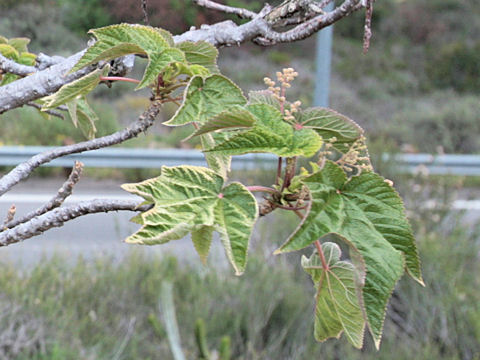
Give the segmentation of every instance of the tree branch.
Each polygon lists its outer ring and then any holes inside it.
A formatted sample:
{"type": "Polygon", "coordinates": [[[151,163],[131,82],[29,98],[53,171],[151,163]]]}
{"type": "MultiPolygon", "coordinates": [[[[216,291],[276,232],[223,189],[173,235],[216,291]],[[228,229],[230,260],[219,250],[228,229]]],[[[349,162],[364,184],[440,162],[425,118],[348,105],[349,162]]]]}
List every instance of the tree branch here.
{"type": "MultiPolygon", "coordinates": [[[[4,86],[0,87],[0,114],[15,108],[23,106],[25,104],[56,92],[60,87],[77,79],[87,74],[96,69],[96,66],[88,66],[72,74],[68,74],[71,68],[76,64],[86,50],[82,50],[66,59],[43,70],[38,71],[33,67],[34,73],[29,76],[17,80],[4,86]]],[[[119,58],[113,61],[112,66],[111,74],[121,76],[123,76],[133,68],[134,55],[119,58]]]]}
{"type": "Polygon", "coordinates": [[[21,76],[26,76],[31,74],[37,71],[37,70],[34,66],[30,66],[19,64],[12,60],[7,58],[3,55],[0,52],[0,70],[1,70],[5,73],[9,73],[21,76]]]}
{"type": "Polygon", "coordinates": [[[93,66],[87,67],[72,74],[67,75],[71,68],[76,64],[83,54],[84,50],[71,56],[64,61],[41,71],[38,71],[31,75],[15,81],[0,88],[0,114],[4,112],[21,106],[27,103],[56,92],[61,86],[75,80],[92,71],[95,67],[93,66]]]}
{"type": "Polygon", "coordinates": [[[36,62],[37,64],[35,67],[39,70],[43,70],[54,65],[59,63],[65,61],[65,57],[54,55],[56,56],[49,56],[43,53],[39,53],[36,58],[36,62]]]}
{"type": "Polygon", "coordinates": [[[234,14],[242,18],[246,18],[253,19],[258,15],[254,12],[246,9],[234,7],[229,6],[217,3],[213,1],[207,0],[193,0],[194,3],[198,5],[206,8],[215,10],[223,12],[230,14],[234,14]]]}
{"type": "MultiPolygon", "coordinates": [[[[327,14],[317,16],[298,25],[292,29],[285,32],[276,32],[271,25],[275,23],[275,19],[270,16],[268,22],[265,18],[272,10],[270,6],[265,6],[262,11],[245,24],[237,25],[231,21],[225,21],[212,25],[203,25],[198,29],[193,29],[180,35],[174,36],[174,42],[179,43],[185,41],[206,41],[217,47],[239,45],[244,42],[253,40],[257,44],[265,46],[305,39],[321,29],[330,25],[353,12],[363,7],[362,0],[345,0],[343,4],[327,14]]],[[[0,87],[0,113],[16,108],[32,101],[56,92],[62,86],[94,70],[94,66],[87,67],[73,74],[66,75],[73,66],[80,58],[85,50],[83,50],[59,63],[29,76],[0,87]]],[[[124,62],[132,63],[132,57],[125,57],[124,62]]]]}
{"type": "Polygon", "coordinates": [[[114,145],[135,137],[140,133],[147,130],[153,124],[156,117],[160,111],[161,104],[157,101],[151,103],[148,109],[134,122],[124,129],[113,134],[99,138],[71,145],[59,147],[36,155],[31,158],[27,161],[17,166],[7,174],[0,179],[0,195],[4,194],[12,187],[22,180],[28,177],[36,168],[57,158],[70,154],[79,153],[85,151],[94,150],[114,145]]]}
{"type": "Polygon", "coordinates": [[[323,28],[331,25],[337,21],[347,16],[353,12],[362,8],[363,8],[362,0],[345,0],[342,4],[330,12],[317,16],[298,25],[292,29],[281,33],[273,31],[269,31],[258,39],[255,42],[261,45],[267,46],[279,43],[292,42],[302,40],[312,35],[323,28]]]}
{"type": "Polygon", "coordinates": [[[83,163],[76,161],[71,173],[68,179],[64,183],[58,191],[56,195],[47,203],[42,206],[36,210],[29,213],[21,218],[14,221],[11,220],[4,225],[4,229],[10,229],[15,227],[30,220],[35,217],[39,216],[61,206],[64,202],[67,197],[71,195],[74,187],[79,180],[81,173],[83,169],[83,163]]]}
{"type": "MultiPolygon", "coordinates": [[[[62,119],[62,120],[66,120],[65,119],[64,115],[54,110],[44,110],[42,111],[52,116],[58,117],[62,119]]],[[[41,110],[42,108],[42,106],[38,104],[33,102],[30,102],[26,104],[25,105],[36,108],[36,109],[41,110]]]]}
{"type": "Polygon", "coordinates": [[[147,211],[152,205],[145,205],[139,206],[142,202],[138,200],[114,200],[94,199],[96,200],[86,201],[61,207],[48,212],[40,216],[34,218],[13,228],[0,233],[0,246],[7,246],[11,244],[19,242],[42,233],[54,227],[61,227],[66,222],[84,215],[103,212],[120,211],[147,211]]]}

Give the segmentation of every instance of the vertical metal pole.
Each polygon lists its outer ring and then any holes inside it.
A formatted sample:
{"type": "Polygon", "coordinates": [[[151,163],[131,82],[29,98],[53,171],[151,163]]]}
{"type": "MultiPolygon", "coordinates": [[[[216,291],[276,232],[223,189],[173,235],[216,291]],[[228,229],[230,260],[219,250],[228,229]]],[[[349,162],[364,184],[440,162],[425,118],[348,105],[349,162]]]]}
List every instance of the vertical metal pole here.
{"type": "MultiPolygon", "coordinates": [[[[331,62],[332,42],[333,26],[325,28],[318,32],[316,44],[316,66],[315,87],[313,103],[316,106],[328,107],[329,103],[330,80],[331,70],[331,62]]],[[[332,11],[334,8],[334,1],[332,1],[323,9],[326,11],[332,11]]]]}

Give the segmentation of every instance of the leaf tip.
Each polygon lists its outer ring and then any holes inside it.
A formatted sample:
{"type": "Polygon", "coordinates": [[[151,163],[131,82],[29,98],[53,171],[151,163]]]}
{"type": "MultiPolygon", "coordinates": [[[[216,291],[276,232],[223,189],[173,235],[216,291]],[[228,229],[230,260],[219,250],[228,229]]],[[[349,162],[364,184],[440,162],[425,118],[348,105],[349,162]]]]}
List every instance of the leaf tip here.
{"type": "Polygon", "coordinates": [[[125,239],[124,242],[128,244],[132,244],[143,245],[144,243],[140,240],[135,240],[131,238],[133,237],[129,237],[125,239]]]}

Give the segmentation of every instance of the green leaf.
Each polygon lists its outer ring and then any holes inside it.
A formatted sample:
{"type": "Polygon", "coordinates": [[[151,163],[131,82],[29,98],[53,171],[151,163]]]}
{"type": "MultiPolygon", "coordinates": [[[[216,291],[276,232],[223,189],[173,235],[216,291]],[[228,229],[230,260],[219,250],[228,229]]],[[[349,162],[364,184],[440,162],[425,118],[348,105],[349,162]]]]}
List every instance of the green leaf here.
{"type": "Polygon", "coordinates": [[[323,139],[326,142],[335,137],[336,141],[333,143],[333,147],[342,153],[346,153],[357,139],[358,140],[364,133],[362,128],[352,120],[345,116],[337,112],[327,108],[316,107],[314,108],[310,108],[296,114],[297,121],[305,128],[314,129],[323,139]]]}
{"type": "Polygon", "coordinates": [[[95,89],[95,88],[100,82],[100,77],[108,74],[110,67],[106,66],[102,69],[98,69],[88,74],[83,77],[72,82],[64,85],[55,93],[44,98],[45,103],[42,110],[46,110],[54,108],[71,101],[75,99],[79,96],[85,95],[95,89]]]}
{"type": "MultiPolygon", "coordinates": [[[[225,179],[226,179],[231,166],[231,157],[227,155],[211,153],[204,153],[208,166],[216,172],[225,179]]],[[[219,137],[223,140],[224,138],[219,136],[220,134],[216,136],[210,134],[206,134],[201,136],[201,144],[203,149],[208,149],[213,147],[219,143],[219,137]]]]}
{"type": "Polygon", "coordinates": [[[182,238],[192,231],[192,238],[202,259],[207,257],[210,232],[207,228],[211,227],[220,233],[227,256],[238,276],[244,271],[247,259],[248,242],[255,222],[258,216],[258,210],[255,198],[244,186],[238,183],[233,183],[225,187],[223,178],[211,169],[193,166],[167,167],[163,166],[159,177],[136,184],[123,184],[123,189],[143,197],[154,204],[153,208],[141,214],[142,228],[125,241],[132,243],[154,245],[182,238]]]}
{"type": "Polygon", "coordinates": [[[86,97],[81,97],[77,103],[77,109],[78,125],[84,136],[89,139],[93,139],[97,131],[95,124],[95,122],[99,120],[98,116],[90,106],[87,101],[86,97]]]}
{"type": "Polygon", "coordinates": [[[6,44],[8,43],[8,39],[6,37],[0,36],[0,44],[6,44]]]}
{"type": "Polygon", "coordinates": [[[315,329],[314,334],[317,341],[324,341],[329,338],[334,337],[339,338],[343,331],[351,344],[358,348],[362,348],[365,323],[360,300],[358,296],[357,289],[358,285],[361,281],[358,277],[355,267],[349,262],[340,260],[341,251],[338,245],[329,241],[321,245],[326,262],[327,268],[323,267],[320,257],[316,251],[308,258],[302,255],[301,264],[305,271],[310,274],[315,285],[316,289],[315,329]]]}
{"type": "Polygon", "coordinates": [[[24,38],[12,38],[8,40],[8,44],[15,48],[19,53],[26,52],[28,52],[28,47],[27,47],[30,42],[30,39],[26,38],[22,37],[24,38]]]}
{"type": "Polygon", "coordinates": [[[8,74],[0,74],[0,86],[6,85],[18,79],[20,77],[16,75],[11,73],[6,73],[8,74]]]}
{"type": "Polygon", "coordinates": [[[384,178],[372,172],[365,172],[360,176],[352,177],[343,190],[344,194],[356,203],[360,210],[366,214],[375,227],[393,247],[403,253],[405,260],[406,269],[409,274],[414,279],[422,285],[424,285],[422,277],[419,256],[412,230],[405,213],[404,205],[399,195],[392,186],[387,183],[384,178]]]}
{"type": "Polygon", "coordinates": [[[36,55],[32,53],[26,52],[22,52],[19,57],[18,62],[20,64],[31,66],[34,66],[36,63],[36,55]]]}
{"type": "Polygon", "coordinates": [[[206,123],[207,121],[223,111],[235,105],[244,105],[246,100],[242,93],[241,89],[230,80],[222,75],[214,75],[204,78],[196,76],[191,79],[184,93],[184,101],[175,114],[170,120],[163,124],[173,126],[177,126],[195,122],[202,124],[206,123]]]}
{"type": "Polygon", "coordinates": [[[273,93],[267,90],[263,90],[259,91],[250,91],[248,95],[249,98],[248,103],[249,105],[258,104],[266,104],[272,106],[278,110],[282,109],[281,108],[279,101],[273,96],[273,93]]]}
{"type": "Polygon", "coordinates": [[[213,118],[208,121],[195,132],[192,136],[196,136],[219,130],[223,130],[225,129],[229,130],[234,129],[249,128],[253,126],[257,121],[254,115],[249,111],[241,106],[237,105],[227,110],[222,112],[213,118]]]}
{"type": "Polygon", "coordinates": [[[222,190],[223,198],[219,200],[215,209],[215,215],[216,229],[219,233],[228,258],[236,271],[236,275],[241,275],[245,268],[247,260],[248,246],[248,240],[255,222],[258,216],[258,207],[254,196],[240,183],[235,183],[230,184],[222,190]]]}
{"type": "Polygon", "coordinates": [[[174,47],[175,45],[175,43],[172,34],[168,31],[164,29],[160,28],[154,28],[164,39],[170,47],[174,47]]]}
{"type": "Polygon", "coordinates": [[[160,73],[170,64],[174,62],[181,62],[185,60],[184,54],[180,50],[173,48],[168,48],[159,53],[155,52],[149,54],[149,61],[142,80],[136,89],[140,89],[147,86],[155,81],[160,73]]]}
{"type": "Polygon", "coordinates": [[[173,73],[177,75],[174,76],[178,76],[177,74],[181,74],[186,75],[191,77],[196,76],[206,77],[206,76],[210,75],[210,71],[206,68],[200,65],[191,65],[191,64],[176,62],[178,63],[174,63],[174,66],[175,72],[173,73]]]}
{"type": "Polygon", "coordinates": [[[267,152],[286,157],[299,156],[309,157],[314,155],[320,148],[322,144],[322,139],[316,132],[310,129],[301,129],[297,130],[283,120],[283,117],[279,110],[267,104],[259,103],[260,104],[247,105],[246,108],[255,120],[255,125],[249,130],[230,137],[227,141],[205,151],[218,153],[226,155],[237,155],[255,152],[267,152]]]}
{"type": "Polygon", "coordinates": [[[101,60],[107,61],[119,56],[123,56],[128,54],[135,53],[145,54],[154,52],[158,53],[170,47],[162,34],[151,27],[147,26],[127,24],[118,24],[88,31],[95,36],[97,40],[85,53],[76,65],[72,68],[71,72],[74,72],[88,65],[93,64],[101,60]],[[118,46],[124,51],[117,49],[113,51],[114,55],[108,52],[118,46]]]}
{"type": "Polygon", "coordinates": [[[185,61],[185,57],[182,51],[171,47],[171,43],[173,42],[171,34],[161,29],[153,28],[149,26],[126,24],[118,24],[89,31],[98,39],[85,53],[76,65],[72,68],[71,72],[76,71],[88,65],[96,63],[102,60],[107,61],[130,54],[142,54],[147,55],[149,61],[143,78],[137,88],[139,89],[151,84],[164,69],[173,62],[185,61]]]}
{"type": "Polygon", "coordinates": [[[80,96],[71,101],[67,103],[67,107],[73,124],[80,129],[85,137],[92,140],[95,136],[97,130],[95,126],[95,122],[99,120],[98,117],[94,111],[89,105],[86,98],[84,96],[80,96]]]}
{"type": "Polygon", "coordinates": [[[18,51],[12,46],[7,44],[0,44],[0,54],[1,54],[6,57],[15,61],[17,61],[18,60],[20,55],[18,51]]]}
{"type": "Polygon", "coordinates": [[[347,181],[346,175],[338,165],[328,161],[322,170],[305,179],[304,183],[308,189],[311,199],[307,214],[298,227],[276,253],[302,249],[322,237],[330,233],[338,234],[351,246],[357,250],[365,262],[367,274],[363,291],[363,300],[370,330],[378,347],[380,342],[386,305],[397,280],[402,276],[404,265],[418,281],[422,282],[417,251],[408,221],[405,216],[401,200],[396,192],[379,176],[370,172],[365,172],[347,181]]]}
{"type": "Polygon", "coordinates": [[[201,65],[206,68],[212,73],[219,73],[219,70],[216,63],[217,63],[218,51],[216,47],[211,44],[204,41],[195,42],[187,41],[178,44],[177,47],[185,53],[186,60],[191,64],[201,65]]]}
{"type": "Polygon", "coordinates": [[[191,235],[192,237],[192,241],[196,250],[200,257],[202,263],[206,264],[212,240],[213,232],[215,227],[209,226],[201,226],[197,229],[192,231],[191,235]]]}

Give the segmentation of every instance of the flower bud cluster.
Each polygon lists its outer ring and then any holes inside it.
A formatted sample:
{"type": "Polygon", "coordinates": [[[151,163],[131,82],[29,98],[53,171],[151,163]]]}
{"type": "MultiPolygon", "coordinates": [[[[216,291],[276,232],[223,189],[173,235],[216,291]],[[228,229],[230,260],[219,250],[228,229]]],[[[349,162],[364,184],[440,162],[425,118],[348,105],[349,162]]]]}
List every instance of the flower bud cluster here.
{"type": "Polygon", "coordinates": [[[324,141],[324,146],[323,150],[319,152],[319,163],[323,162],[324,158],[326,158],[331,155],[333,155],[332,149],[333,145],[337,140],[337,138],[336,137],[332,137],[329,139],[324,141]]]}
{"type": "Polygon", "coordinates": [[[291,87],[290,82],[294,80],[299,74],[292,68],[285,68],[280,72],[276,72],[277,81],[280,83],[280,86],[276,86],[276,82],[271,79],[267,77],[264,78],[264,83],[268,86],[268,90],[272,93],[274,98],[280,102],[281,106],[281,110],[284,115],[284,119],[287,121],[293,121],[294,119],[293,114],[298,111],[298,109],[302,102],[298,101],[291,103],[289,109],[285,109],[286,96],[285,98],[286,89],[291,87]]]}
{"type": "Polygon", "coordinates": [[[281,84],[283,87],[288,88],[290,87],[290,82],[294,80],[298,75],[298,73],[292,68],[286,68],[281,71],[283,72],[276,72],[276,75],[278,80],[281,84]]]}
{"type": "Polygon", "coordinates": [[[354,142],[346,154],[344,154],[338,161],[337,159],[337,164],[341,166],[346,172],[352,172],[356,169],[359,173],[363,170],[371,171],[372,167],[369,160],[365,137],[361,136],[359,139],[354,142]]]}
{"type": "Polygon", "coordinates": [[[274,97],[278,99],[280,96],[280,94],[281,88],[275,86],[276,84],[273,80],[268,77],[265,77],[264,79],[264,83],[268,86],[268,90],[274,94],[274,97]]]}
{"type": "Polygon", "coordinates": [[[285,114],[284,119],[287,121],[292,121],[295,119],[293,115],[294,113],[298,112],[298,110],[301,105],[301,101],[295,101],[294,103],[290,104],[290,109],[285,109],[285,114]]]}

